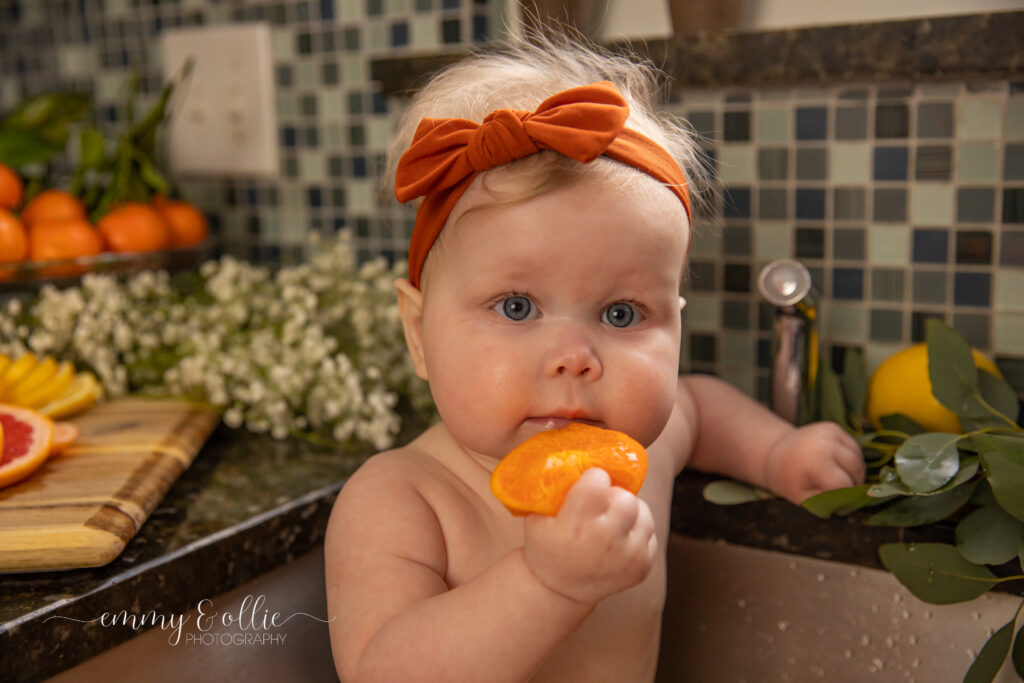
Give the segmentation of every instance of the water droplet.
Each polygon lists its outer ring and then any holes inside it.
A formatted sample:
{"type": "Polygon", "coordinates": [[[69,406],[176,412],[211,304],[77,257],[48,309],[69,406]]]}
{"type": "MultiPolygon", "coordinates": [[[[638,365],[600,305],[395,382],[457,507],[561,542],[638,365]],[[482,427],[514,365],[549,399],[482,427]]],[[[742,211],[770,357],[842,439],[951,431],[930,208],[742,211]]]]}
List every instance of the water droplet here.
{"type": "Polygon", "coordinates": [[[918,668],[920,665],[921,661],[919,658],[915,658],[911,663],[912,668],[918,668]]]}
{"type": "Polygon", "coordinates": [[[893,648],[895,644],[894,638],[890,636],[885,639],[885,643],[886,647],[891,648],[893,648]]]}
{"type": "Polygon", "coordinates": [[[798,563],[791,561],[788,565],[791,570],[793,570],[797,569],[797,564],[798,563]]]}
{"type": "Polygon", "coordinates": [[[975,611],[971,613],[972,618],[977,621],[978,620],[980,620],[981,616],[980,612],[975,611]]]}
{"type": "Polygon", "coordinates": [[[975,658],[976,654],[973,650],[974,649],[967,648],[966,653],[969,659],[973,660],[975,658]]]}
{"type": "Polygon", "coordinates": [[[911,613],[907,610],[903,610],[901,613],[902,618],[905,619],[909,619],[911,615],[911,613]]]}
{"type": "Polygon", "coordinates": [[[908,642],[910,645],[914,645],[917,643],[918,639],[916,635],[915,634],[911,634],[908,638],[908,642]]]}
{"type": "Polygon", "coordinates": [[[924,614],[924,618],[927,619],[931,619],[932,617],[932,612],[929,610],[925,610],[924,614]]]}
{"type": "Polygon", "coordinates": [[[914,552],[916,549],[916,544],[910,544],[908,547],[908,552],[914,552]]]}
{"type": "Polygon", "coordinates": [[[899,594],[898,592],[893,594],[893,603],[896,604],[900,603],[902,601],[902,597],[900,593],[899,594]]]}
{"type": "Polygon", "coordinates": [[[826,576],[823,574],[819,573],[818,575],[817,573],[816,580],[819,582],[823,582],[826,580],[826,576]]]}
{"type": "Polygon", "coordinates": [[[749,616],[746,616],[744,620],[746,624],[752,624],[753,622],[753,617],[748,615],[749,616]]]}
{"type": "Polygon", "coordinates": [[[747,604],[746,600],[741,599],[737,601],[737,605],[741,608],[746,608],[747,604]]]}
{"type": "Polygon", "coordinates": [[[866,634],[862,634],[860,641],[862,646],[866,646],[870,644],[871,640],[870,636],[866,634]]]}
{"type": "Polygon", "coordinates": [[[777,625],[779,630],[785,632],[790,628],[791,622],[784,620],[779,621],[777,625]]]}
{"type": "Polygon", "coordinates": [[[817,630],[817,634],[822,636],[826,634],[828,632],[828,628],[826,627],[819,627],[817,630]]]}
{"type": "Polygon", "coordinates": [[[885,665],[883,661],[879,658],[874,658],[872,661],[873,666],[879,671],[883,670],[885,665]]]}
{"type": "Polygon", "coordinates": [[[852,657],[852,651],[849,649],[845,649],[843,653],[843,656],[847,659],[851,659],[852,657]]]}
{"type": "Polygon", "coordinates": [[[850,576],[854,578],[858,577],[859,575],[859,570],[855,569],[851,569],[853,570],[850,570],[850,576]]]}
{"type": "Polygon", "coordinates": [[[870,608],[872,613],[874,614],[878,614],[879,612],[879,606],[876,604],[872,604],[870,608]]]}

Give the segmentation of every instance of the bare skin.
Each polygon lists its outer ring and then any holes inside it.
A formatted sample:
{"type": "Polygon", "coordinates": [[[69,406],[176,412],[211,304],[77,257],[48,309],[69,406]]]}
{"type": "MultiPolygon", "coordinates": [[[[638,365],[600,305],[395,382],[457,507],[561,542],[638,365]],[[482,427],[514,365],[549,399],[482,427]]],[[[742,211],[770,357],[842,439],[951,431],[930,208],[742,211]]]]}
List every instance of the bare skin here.
{"type": "MultiPolygon", "coordinates": [[[[446,246],[439,266],[422,293],[404,281],[396,284],[409,349],[419,374],[430,382],[442,421],[407,446],[372,457],[345,485],[332,512],[325,548],[332,649],[339,674],[346,683],[369,681],[650,681],[654,678],[665,589],[665,556],[674,476],[688,464],[749,481],[798,502],[811,493],[855,483],[864,476],[857,445],[837,428],[820,425],[797,430],[722,381],[704,377],[675,378],[679,346],[679,264],[685,256],[687,238],[665,228],[664,215],[680,209],[667,189],[659,202],[631,202],[628,194],[594,180],[509,207],[473,212],[446,246]],[[597,469],[584,472],[556,517],[514,517],[489,493],[488,476],[503,455],[533,432],[580,418],[631,434],[648,448],[649,472],[638,496],[609,485],[607,474],[597,469]],[[621,315],[625,305],[637,316],[628,326],[611,325],[608,310],[621,315]],[[630,226],[632,241],[621,242],[622,225],[630,226]],[[510,320],[510,309],[530,314],[510,320]]],[[[460,202],[473,203],[472,188],[460,202]]]]}

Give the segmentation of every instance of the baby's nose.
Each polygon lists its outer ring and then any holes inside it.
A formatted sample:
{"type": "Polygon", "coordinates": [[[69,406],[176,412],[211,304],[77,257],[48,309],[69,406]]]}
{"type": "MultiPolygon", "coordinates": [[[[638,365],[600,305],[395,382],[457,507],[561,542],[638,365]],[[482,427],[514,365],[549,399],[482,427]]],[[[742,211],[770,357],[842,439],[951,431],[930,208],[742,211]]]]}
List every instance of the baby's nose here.
{"type": "Polygon", "coordinates": [[[569,377],[593,380],[599,379],[602,373],[602,366],[596,350],[586,337],[576,333],[568,332],[558,339],[546,358],[548,375],[552,377],[569,377]]]}

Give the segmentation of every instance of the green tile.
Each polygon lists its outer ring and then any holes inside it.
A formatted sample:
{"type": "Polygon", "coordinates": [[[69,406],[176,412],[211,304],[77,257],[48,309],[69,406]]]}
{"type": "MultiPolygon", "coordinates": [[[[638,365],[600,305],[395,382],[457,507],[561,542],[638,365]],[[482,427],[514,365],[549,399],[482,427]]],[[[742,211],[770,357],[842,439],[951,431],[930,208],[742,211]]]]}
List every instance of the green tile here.
{"type": "Polygon", "coordinates": [[[62,45],[57,48],[57,53],[60,77],[69,78],[92,75],[97,69],[96,61],[97,57],[96,51],[80,45],[62,45]]]}
{"type": "Polygon", "coordinates": [[[317,65],[307,60],[299,61],[295,64],[295,84],[300,87],[305,88],[310,88],[317,87],[319,84],[317,65]]]}
{"type": "Polygon", "coordinates": [[[342,79],[344,83],[350,86],[355,85],[364,85],[367,81],[368,60],[362,57],[345,56],[341,58],[342,75],[342,79]]]}
{"type": "Polygon", "coordinates": [[[771,143],[786,142],[792,140],[792,114],[790,109],[765,109],[757,112],[756,116],[757,124],[757,142],[762,143],[771,143]]]}
{"type": "Polygon", "coordinates": [[[910,263],[910,231],[908,227],[903,225],[871,225],[868,230],[868,262],[874,265],[905,265],[910,263]]]}
{"type": "Polygon", "coordinates": [[[918,226],[944,226],[953,224],[955,192],[953,186],[948,184],[917,183],[912,186],[911,215],[911,222],[918,226]]]}
{"type": "Polygon", "coordinates": [[[374,117],[368,117],[367,123],[368,127],[368,144],[370,149],[383,152],[386,151],[391,135],[391,126],[389,120],[385,117],[379,115],[374,117]]]}
{"type": "Polygon", "coordinates": [[[276,62],[288,61],[294,57],[294,48],[295,38],[294,33],[290,30],[274,30],[272,33],[273,55],[276,62]]]}
{"type": "Polygon", "coordinates": [[[853,343],[863,343],[867,336],[867,311],[863,306],[833,303],[824,310],[828,326],[822,330],[823,336],[833,341],[853,343]]]}
{"type": "Polygon", "coordinates": [[[335,6],[338,12],[337,19],[340,22],[358,21],[364,17],[365,2],[358,0],[342,0],[339,2],[335,2],[335,6]]]}
{"type": "Polygon", "coordinates": [[[385,12],[391,14],[397,14],[406,13],[411,11],[411,0],[385,0],[385,12]]]}
{"type": "Polygon", "coordinates": [[[831,146],[829,164],[832,181],[838,184],[855,184],[871,182],[872,152],[871,147],[866,143],[837,143],[831,146]]]}
{"type": "Polygon", "coordinates": [[[876,342],[865,345],[865,363],[869,377],[880,364],[894,354],[906,347],[901,343],[878,343],[876,342]]]}
{"type": "Polygon", "coordinates": [[[1009,268],[999,268],[996,272],[994,280],[994,306],[997,311],[1012,311],[1024,313],[1024,300],[1021,296],[1021,292],[1024,292],[1024,270],[1009,268]]]}
{"type": "Polygon", "coordinates": [[[957,138],[964,140],[992,139],[1001,137],[1003,128],[1001,119],[1002,115],[1000,104],[996,99],[968,98],[961,99],[957,119],[957,138]]]}
{"type": "Polygon", "coordinates": [[[368,23],[366,33],[367,43],[365,47],[370,50],[381,50],[386,49],[388,45],[385,26],[381,21],[375,20],[368,23]]]}
{"type": "Polygon", "coordinates": [[[721,335],[719,348],[721,353],[720,360],[723,365],[734,367],[753,367],[756,363],[756,338],[752,335],[747,333],[723,332],[721,335]]]}
{"type": "Polygon", "coordinates": [[[103,102],[111,101],[117,102],[119,106],[123,102],[124,92],[124,88],[126,81],[124,74],[120,71],[104,71],[96,74],[94,79],[95,87],[94,93],[97,100],[103,102]]]}
{"type": "Polygon", "coordinates": [[[1012,139],[1024,139],[1024,96],[1019,95],[1014,97],[1009,98],[1006,113],[1006,137],[1012,139]]]}
{"type": "Polygon", "coordinates": [[[755,182],[755,174],[756,164],[754,146],[746,144],[723,144],[718,146],[718,165],[721,180],[727,184],[749,184],[755,182]]]}
{"type": "Polygon", "coordinates": [[[923,84],[919,85],[919,92],[922,98],[952,98],[958,95],[960,91],[960,84],[923,84]]]}
{"type": "Polygon", "coordinates": [[[336,121],[345,118],[345,111],[343,105],[343,100],[338,90],[331,88],[321,90],[320,105],[320,114],[323,119],[327,121],[336,121]]]}
{"type": "Polygon", "coordinates": [[[993,346],[994,353],[1003,353],[1020,354],[1024,353],[1024,313],[996,313],[994,317],[993,326],[994,335],[993,346]]]}
{"type": "Polygon", "coordinates": [[[328,176],[324,154],[318,149],[306,149],[299,156],[299,163],[300,177],[305,181],[318,182],[322,182],[326,180],[328,176]]]}
{"type": "Polygon", "coordinates": [[[329,123],[324,128],[324,141],[325,147],[329,150],[340,150],[345,144],[343,129],[342,125],[335,123],[329,123]]]}
{"type": "Polygon", "coordinates": [[[792,256],[793,233],[793,226],[788,223],[759,221],[755,224],[754,243],[755,255],[757,259],[767,261],[779,258],[788,258],[792,256]]]}
{"type": "Polygon", "coordinates": [[[699,225],[693,231],[693,243],[691,256],[701,258],[717,258],[720,252],[721,230],[717,226],[709,225],[699,225]]]}
{"type": "Polygon", "coordinates": [[[362,214],[369,214],[377,212],[374,196],[374,182],[370,180],[353,180],[345,184],[347,203],[347,209],[353,213],[362,214]]]}
{"type": "Polygon", "coordinates": [[[433,15],[414,15],[411,21],[411,47],[418,49],[434,49],[440,47],[437,18],[433,15]]]}
{"type": "Polygon", "coordinates": [[[277,97],[277,112],[279,117],[283,120],[288,120],[297,117],[298,111],[297,97],[290,93],[279,93],[277,97]]]}
{"type": "Polygon", "coordinates": [[[690,292],[687,297],[687,305],[683,312],[684,318],[684,326],[688,331],[707,332],[718,332],[721,328],[720,306],[719,299],[716,295],[690,292]]]}
{"type": "Polygon", "coordinates": [[[963,143],[958,146],[957,155],[956,178],[959,182],[966,183],[978,182],[983,183],[996,182],[998,175],[998,158],[997,147],[995,143],[963,143]]]}

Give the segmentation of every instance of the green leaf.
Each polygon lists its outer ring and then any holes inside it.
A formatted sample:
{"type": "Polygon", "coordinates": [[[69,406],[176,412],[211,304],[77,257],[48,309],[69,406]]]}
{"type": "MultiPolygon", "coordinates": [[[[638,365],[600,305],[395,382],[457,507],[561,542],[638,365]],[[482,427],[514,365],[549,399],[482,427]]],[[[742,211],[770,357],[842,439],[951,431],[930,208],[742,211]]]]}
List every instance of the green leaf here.
{"type": "Polygon", "coordinates": [[[870,483],[856,486],[843,488],[822,492],[803,501],[802,506],[813,514],[821,518],[828,518],[834,514],[845,515],[865,506],[879,504],[884,501],[869,497],[867,493],[871,487],[870,483]]]}
{"type": "Polygon", "coordinates": [[[959,416],[977,412],[978,374],[970,348],[963,338],[940,320],[932,318],[926,321],[926,338],[927,342],[929,375],[933,394],[940,403],[959,416]]]}
{"type": "Polygon", "coordinates": [[[1024,678],[1024,624],[1017,633],[1014,642],[1011,658],[1016,673],[1022,678],[1024,678]]]}
{"type": "Polygon", "coordinates": [[[1018,437],[1000,436],[984,433],[971,434],[971,439],[979,448],[980,458],[993,493],[999,504],[1009,513],[1019,520],[1024,521],[1024,445],[1024,438],[1018,437]]]}
{"type": "Polygon", "coordinates": [[[967,503],[977,483],[972,482],[936,495],[906,497],[895,501],[865,520],[866,525],[877,526],[908,527],[934,523],[947,518],[967,503]]]}
{"type": "Polygon", "coordinates": [[[868,379],[864,357],[860,349],[852,348],[846,350],[844,357],[843,380],[844,392],[847,408],[855,425],[859,426],[863,419],[865,412],[868,379]]]}
{"type": "Polygon", "coordinates": [[[145,184],[147,189],[165,195],[170,194],[171,190],[170,182],[158,171],[153,163],[140,151],[136,151],[135,159],[139,166],[140,177],[145,184]]]}
{"type": "Polygon", "coordinates": [[[949,604],[975,599],[999,583],[999,579],[985,567],[972,564],[962,557],[953,545],[938,543],[921,543],[913,544],[891,543],[880,546],[879,555],[884,566],[906,587],[921,600],[934,604],[949,604]]]}
{"type": "Polygon", "coordinates": [[[880,417],[880,422],[884,429],[902,432],[911,436],[928,432],[924,428],[911,419],[901,414],[892,414],[880,417]]]}
{"type": "MultiPolygon", "coordinates": [[[[1016,392],[1010,384],[1003,379],[984,370],[979,368],[979,384],[981,395],[991,407],[1014,421],[1019,418],[1020,405],[1016,392]]],[[[1000,427],[1006,427],[1006,423],[1001,423],[1000,427]]]]}
{"type": "Polygon", "coordinates": [[[983,479],[979,484],[971,498],[971,503],[980,507],[984,506],[993,505],[997,503],[987,479],[983,479]]]}
{"type": "Polygon", "coordinates": [[[901,479],[912,490],[922,492],[935,490],[948,481],[956,474],[959,468],[959,456],[958,443],[960,435],[938,432],[915,435],[906,440],[895,453],[895,463],[901,479]]]}
{"type": "MultiPolygon", "coordinates": [[[[0,123],[0,127],[9,130],[18,130],[42,133],[48,129],[56,131],[62,128],[66,129],[66,124],[81,120],[91,109],[91,98],[87,95],[69,92],[54,92],[41,94],[28,98],[22,102],[0,123]]],[[[62,144],[67,139],[53,139],[43,135],[49,141],[62,144]]]]}
{"type": "Polygon", "coordinates": [[[1016,616],[992,635],[982,648],[964,677],[963,683],[991,683],[995,678],[1003,664],[1010,649],[1016,616]]]}
{"type": "Polygon", "coordinates": [[[834,422],[848,430],[850,425],[841,388],[835,374],[829,365],[819,358],[818,383],[820,394],[820,403],[821,419],[834,422]]]}
{"type": "Polygon", "coordinates": [[[0,130],[0,162],[15,168],[31,164],[44,162],[64,151],[64,146],[55,144],[46,140],[31,132],[20,130],[0,130]]]}
{"type": "Polygon", "coordinates": [[[79,163],[84,167],[96,167],[101,166],[105,158],[105,149],[106,145],[104,136],[96,129],[90,127],[82,130],[80,136],[80,156],[79,163]]]}
{"type": "Polygon", "coordinates": [[[1021,523],[998,506],[994,505],[977,509],[958,523],[956,530],[956,544],[958,549],[967,560],[976,564],[989,564],[998,565],[1009,561],[1017,555],[1023,528],[1021,523]]]}
{"type": "Polygon", "coordinates": [[[770,492],[760,488],[733,480],[719,480],[707,484],[703,490],[703,496],[706,501],[720,505],[733,505],[772,499],[777,497],[770,492]]]}

